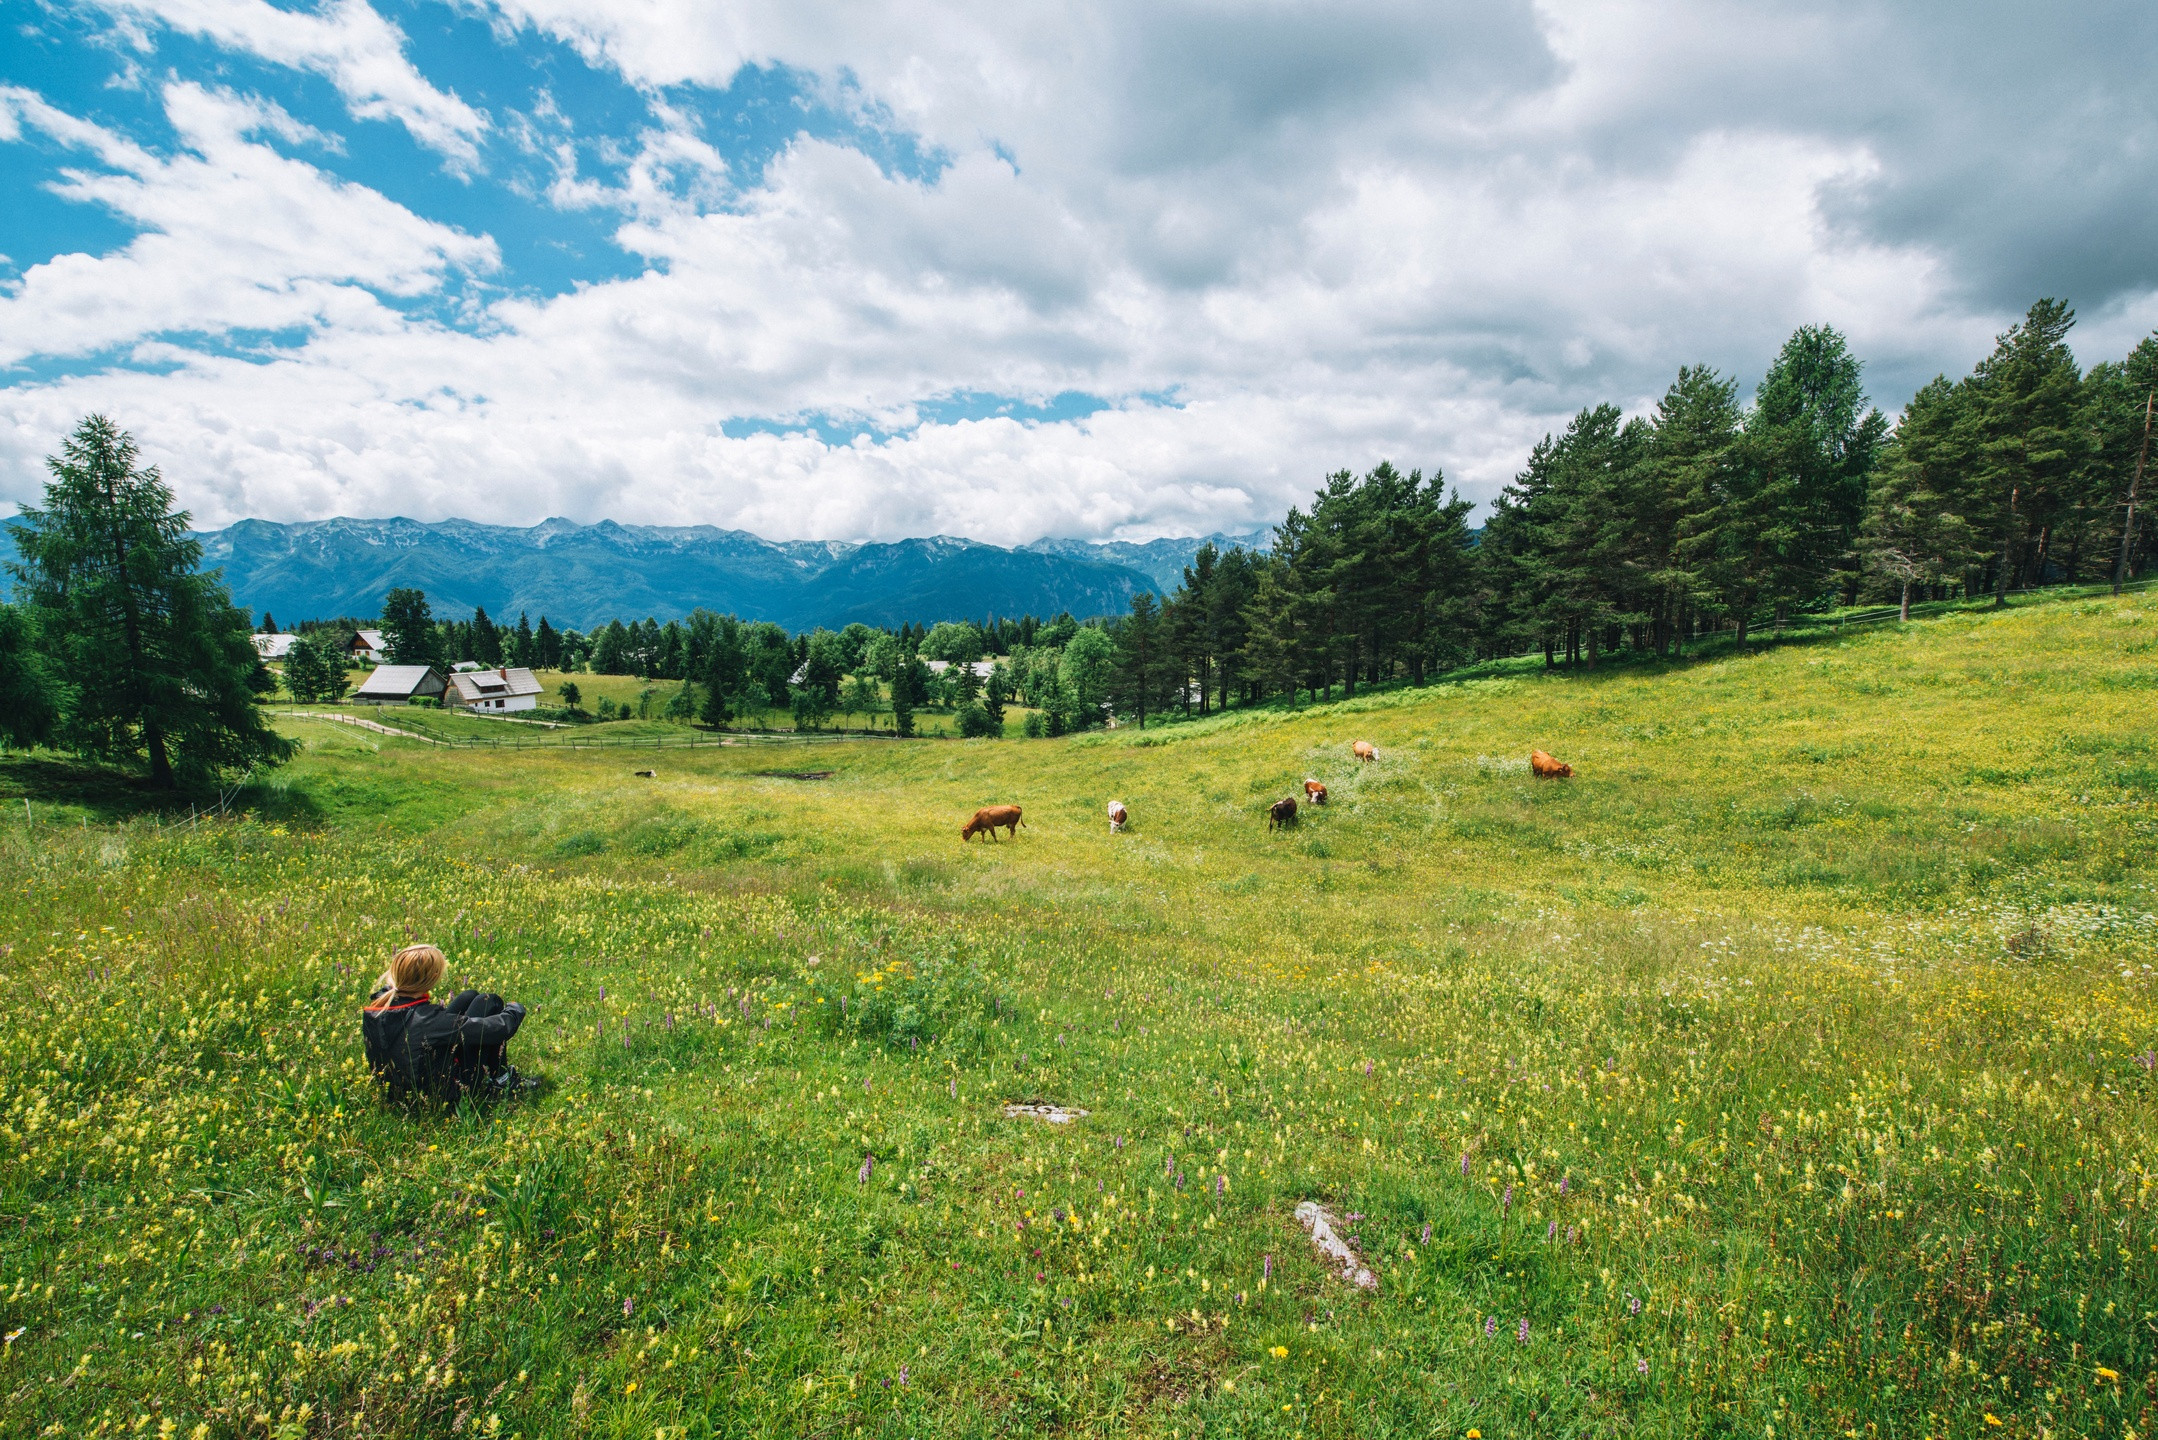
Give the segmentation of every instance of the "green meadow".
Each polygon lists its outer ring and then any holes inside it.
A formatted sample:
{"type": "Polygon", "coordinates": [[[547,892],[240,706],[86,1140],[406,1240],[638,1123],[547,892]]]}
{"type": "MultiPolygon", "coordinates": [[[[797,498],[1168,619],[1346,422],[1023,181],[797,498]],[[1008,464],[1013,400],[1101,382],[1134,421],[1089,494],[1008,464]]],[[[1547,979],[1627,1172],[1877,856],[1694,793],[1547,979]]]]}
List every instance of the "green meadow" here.
{"type": "Polygon", "coordinates": [[[317,721],[283,721],[304,751],[211,819],[144,810],[130,785],[42,754],[0,759],[0,1332],[0,1433],[79,1436],[1388,1436],[2143,1436],[2158,1424],[2153,802],[2158,799],[2158,596],[1972,613],[1737,653],[1546,675],[1533,670],[1062,740],[776,743],[655,752],[449,749],[317,721]],[[512,1054],[552,1088],[520,1105],[419,1115],[386,1109],[360,1060],[357,1008],[390,952],[413,937],[443,945],[453,976],[532,1007],[512,1054]],[[1303,1200],[1326,1205],[1378,1283],[1346,1284],[1293,1218],[1303,1200]],[[1022,804],[1017,840],[962,844],[957,829],[978,804],[1022,804]],[[1264,809],[1312,775],[1332,802],[1271,833],[1264,809]],[[1529,776],[1532,745],[1573,763],[1570,782],[1529,776]],[[1003,1110],[1030,1101],[1086,1110],[1062,1126],[1003,1110]]]}

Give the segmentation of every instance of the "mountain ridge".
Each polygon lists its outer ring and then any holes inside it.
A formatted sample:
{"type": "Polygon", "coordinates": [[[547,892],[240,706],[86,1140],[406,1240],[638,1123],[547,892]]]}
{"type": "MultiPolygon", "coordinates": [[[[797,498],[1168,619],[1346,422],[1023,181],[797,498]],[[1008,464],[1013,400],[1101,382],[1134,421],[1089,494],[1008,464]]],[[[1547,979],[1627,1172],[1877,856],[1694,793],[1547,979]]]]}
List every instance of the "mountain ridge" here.
{"type": "Polygon", "coordinates": [[[782,624],[793,631],[861,621],[879,625],[1067,611],[1082,617],[1122,612],[1138,592],[1168,592],[1201,544],[1263,543],[1266,533],[1104,543],[1046,538],[1012,549],[943,534],[889,542],[771,541],[747,531],[711,526],[644,526],[604,520],[585,525],[556,516],[526,528],[457,519],[439,520],[334,518],[296,523],[249,519],[193,535],[204,546],[203,566],[222,569],[236,604],[292,622],[310,618],[376,615],[387,589],[408,585],[426,591],[438,616],[464,619],[480,606],[498,618],[545,614],[557,624],[587,630],[610,619],[674,619],[699,607],[782,624]]]}

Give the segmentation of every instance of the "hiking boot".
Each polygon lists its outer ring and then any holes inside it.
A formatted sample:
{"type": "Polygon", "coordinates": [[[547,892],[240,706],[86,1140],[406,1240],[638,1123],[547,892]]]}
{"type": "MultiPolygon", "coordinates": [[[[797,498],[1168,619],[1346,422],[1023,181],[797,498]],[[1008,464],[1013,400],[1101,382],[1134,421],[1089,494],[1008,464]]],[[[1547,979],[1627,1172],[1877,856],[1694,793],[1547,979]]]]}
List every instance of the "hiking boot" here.
{"type": "Polygon", "coordinates": [[[513,1066],[508,1066],[488,1079],[485,1087],[487,1093],[499,1096],[529,1094],[540,1090],[545,1083],[541,1077],[524,1074],[513,1066]]]}

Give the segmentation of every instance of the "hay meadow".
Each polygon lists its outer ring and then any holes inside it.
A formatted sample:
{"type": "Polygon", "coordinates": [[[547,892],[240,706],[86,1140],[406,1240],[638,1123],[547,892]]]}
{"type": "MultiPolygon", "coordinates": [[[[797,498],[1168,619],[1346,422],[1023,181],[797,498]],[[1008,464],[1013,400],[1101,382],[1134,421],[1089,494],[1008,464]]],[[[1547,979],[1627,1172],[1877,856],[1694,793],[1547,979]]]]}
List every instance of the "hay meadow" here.
{"type": "Polygon", "coordinates": [[[295,719],[303,754],[209,822],[142,813],[117,781],[36,756],[1,760],[0,1433],[31,1436],[1245,1436],[2146,1436],[2158,1422],[2153,802],[2158,796],[2158,601],[2133,597],[2014,608],[1657,666],[1514,674],[1061,740],[854,742],[659,752],[453,750],[295,719]],[[384,1109],[359,1058],[357,1007],[390,950],[420,936],[449,950],[453,976],[530,1004],[515,1054],[554,1086],[518,1107],[415,1116],[384,1109]],[[1331,1206],[1380,1282],[1367,1293],[1322,1266],[1291,1215],[1306,1198],[1331,1206]],[[1026,807],[1016,842],[960,844],[960,822],[990,801],[1026,807]],[[1313,775],[1333,803],[1270,835],[1263,807],[1313,775]],[[1003,1114],[1026,1100],[1086,1109],[1064,1127],[1003,1114]],[[1570,783],[1529,777],[1532,744],[1574,764],[1570,783]],[[1130,806],[1132,829],[1108,834],[1108,799],[1130,806]]]}

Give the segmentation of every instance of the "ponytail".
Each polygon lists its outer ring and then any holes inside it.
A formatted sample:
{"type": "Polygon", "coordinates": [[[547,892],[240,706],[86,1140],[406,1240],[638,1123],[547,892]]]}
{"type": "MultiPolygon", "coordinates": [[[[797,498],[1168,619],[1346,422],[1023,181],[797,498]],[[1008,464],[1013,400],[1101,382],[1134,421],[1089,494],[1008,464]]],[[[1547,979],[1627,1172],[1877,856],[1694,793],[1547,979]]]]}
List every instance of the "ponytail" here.
{"type": "Polygon", "coordinates": [[[416,998],[429,992],[446,972],[446,957],[438,947],[424,942],[406,946],[395,953],[388,967],[377,980],[374,997],[366,1008],[372,1010],[388,1009],[404,999],[416,998]]]}

